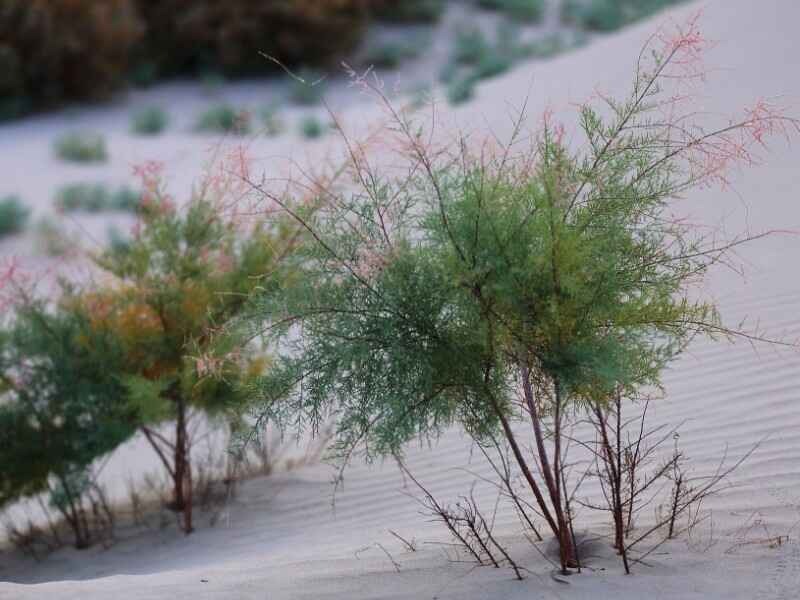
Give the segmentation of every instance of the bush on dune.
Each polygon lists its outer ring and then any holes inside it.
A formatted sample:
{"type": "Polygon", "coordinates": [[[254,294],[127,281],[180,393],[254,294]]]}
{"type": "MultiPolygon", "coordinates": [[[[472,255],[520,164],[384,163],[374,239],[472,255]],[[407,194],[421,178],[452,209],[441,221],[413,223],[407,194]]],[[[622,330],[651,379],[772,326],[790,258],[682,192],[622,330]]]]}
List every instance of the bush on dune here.
{"type": "Polygon", "coordinates": [[[0,199],[0,240],[4,237],[22,232],[27,224],[28,219],[30,215],[30,209],[23,205],[18,196],[8,196],[0,199]]]}
{"type": "Polygon", "coordinates": [[[685,0],[567,0],[562,6],[562,19],[567,22],[576,24],[586,29],[600,31],[613,31],[635,21],[651,15],[669,6],[680,3],[685,0]]]}
{"type": "Polygon", "coordinates": [[[241,200],[247,186],[230,173],[237,172],[241,178],[244,158],[238,153],[219,164],[219,171],[202,183],[188,203],[178,209],[160,184],[160,167],[152,163],[139,168],[145,191],[140,210],[141,220],[132,238],[112,246],[95,257],[95,264],[105,275],[109,285],[89,287],[75,296],[70,308],[83,314],[90,324],[90,335],[112,338],[124,354],[124,366],[108,365],[108,369],[125,385],[125,398],[134,415],[136,424],[158,456],[172,484],[171,509],[182,514],[181,526],[187,534],[193,530],[192,510],[191,421],[197,413],[218,417],[233,430],[237,427],[236,408],[241,406],[252,381],[262,374],[266,360],[256,347],[235,351],[223,330],[248,307],[248,298],[255,288],[272,290],[288,272],[283,260],[301,237],[295,227],[261,220],[244,225],[234,214],[225,216],[232,197],[241,200]],[[168,424],[174,432],[171,436],[158,427],[168,424]]]}
{"type": "Polygon", "coordinates": [[[106,148],[105,139],[101,134],[87,131],[77,131],[64,134],[58,137],[54,144],[54,150],[56,155],[63,160],[73,162],[82,163],[105,162],[108,157],[106,148]]]}
{"type": "MultiPolygon", "coordinates": [[[[0,448],[0,506],[19,498],[46,492],[52,507],[57,509],[72,529],[76,548],[87,548],[93,540],[94,531],[87,516],[86,495],[94,491],[90,469],[95,460],[110,452],[135,433],[134,414],[125,401],[125,391],[116,374],[122,366],[121,348],[111,336],[90,330],[90,321],[79,312],[20,296],[12,324],[0,332],[0,436],[0,448]]],[[[69,303],[69,290],[65,290],[65,302],[69,303]]]]}
{"type": "Polygon", "coordinates": [[[600,110],[588,102],[577,109],[584,144],[580,146],[546,113],[539,135],[529,136],[521,116],[506,144],[489,135],[483,144],[472,132],[454,143],[450,135],[439,142],[408,115],[395,110],[377,86],[372,89],[395,117],[388,133],[397,154],[382,162],[393,167],[383,171],[354,150],[347,165],[333,170],[347,175],[347,185],[302,180],[297,189],[323,189],[324,203],[314,215],[296,215],[282,195],[265,193],[265,199],[312,231],[313,242],[301,248],[301,272],[282,293],[265,295],[255,322],[284,353],[260,383],[263,397],[262,419],[287,424],[324,422],[335,415],[338,433],[334,453],[344,467],[355,456],[400,458],[409,443],[436,439],[447,427],[459,426],[486,452],[504,445],[524,488],[524,503],[534,508],[557,543],[562,571],[579,566],[575,537],[575,489],[582,481],[567,453],[572,444],[594,450],[607,503],[598,508],[613,517],[614,544],[629,572],[628,555],[648,537],[669,528],[717,485],[725,469],[693,487],[676,475],[667,517],[632,535],[623,514],[642,501],[641,489],[653,483],[631,477],[632,492],[623,486],[622,407],[661,385],[661,375],[695,337],[753,335],[724,326],[712,301],[697,299],[696,288],[706,271],[734,247],[758,235],[721,241],[673,214],[671,200],[698,186],[726,183],[727,169],[749,163],[768,137],[796,131],[798,123],[763,101],[716,129],[704,127],[691,103],[671,89],[701,81],[704,41],[693,21],[685,27],[655,36],[643,53],[629,93],[621,100],[604,98],[600,110]],[[572,439],[574,423],[587,419],[597,425],[585,438],[572,439]],[[397,176],[400,163],[409,169],[397,176]]]}

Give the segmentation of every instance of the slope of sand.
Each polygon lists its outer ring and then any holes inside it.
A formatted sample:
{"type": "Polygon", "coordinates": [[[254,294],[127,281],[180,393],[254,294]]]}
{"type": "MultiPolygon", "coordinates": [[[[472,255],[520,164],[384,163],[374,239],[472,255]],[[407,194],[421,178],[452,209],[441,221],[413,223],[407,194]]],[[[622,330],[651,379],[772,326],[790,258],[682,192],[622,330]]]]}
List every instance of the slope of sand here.
{"type": "MultiPolygon", "coordinates": [[[[394,464],[353,465],[332,509],[331,469],[320,465],[245,484],[214,527],[204,526],[188,539],[169,529],[122,541],[108,551],[60,551],[40,564],[16,560],[0,568],[0,589],[2,600],[52,598],[67,599],[410,598],[615,598],[623,600],[658,599],[795,599],[800,593],[800,547],[797,543],[800,506],[800,359],[795,352],[741,344],[700,342],[666,374],[667,397],[653,409],[654,423],[683,424],[680,438],[696,472],[710,472],[725,454],[736,458],[760,441],[758,450],[731,478],[732,487],[705,506],[712,510],[713,530],[705,525],[689,540],[674,541],[660,548],[627,578],[604,542],[592,544],[586,553],[587,570],[563,583],[553,580],[548,563],[521,536],[513,510],[500,506],[495,530],[517,560],[531,571],[522,583],[507,569],[479,568],[452,560],[445,531],[420,513],[394,464]],[[789,542],[773,548],[760,539],[789,534],[789,542]],[[416,552],[406,550],[389,529],[416,543],[416,552]]],[[[798,107],[800,80],[793,66],[800,49],[795,27],[800,20],[800,4],[792,0],[720,0],[706,4],[702,26],[709,38],[720,40],[707,62],[718,69],[710,75],[702,110],[733,113],[762,96],[784,95],[786,102],[798,107]]],[[[508,133],[510,111],[530,94],[530,114],[535,116],[548,106],[566,115],[572,102],[589,97],[595,85],[607,92],[624,94],[640,47],[656,26],[652,21],[599,41],[573,54],[517,71],[481,87],[476,102],[444,116],[465,127],[508,133]]],[[[728,322],[757,317],[767,333],[793,338],[800,336],[800,236],[780,235],[750,244],[739,252],[747,277],[723,269],[713,272],[704,291],[716,297],[728,322]]],[[[800,149],[777,142],[764,164],[734,175],[734,190],[704,190],[683,201],[697,221],[735,231],[774,228],[800,230],[800,204],[798,200],[800,149]]],[[[411,448],[407,461],[417,477],[444,501],[468,492],[475,474],[488,474],[485,463],[470,453],[469,441],[454,430],[432,448],[411,448]]],[[[25,163],[4,154],[13,147],[21,154],[43,152],[35,133],[31,139],[1,140],[4,169],[17,176],[25,163]]],[[[176,169],[191,163],[185,139],[160,150],[176,169]]],[[[475,496],[489,512],[495,495],[481,486],[475,496]]],[[[668,14],[681,21],[700,7],[692,4],[668,14]]],[[[290,150],[267,145],[259,147],[262,156],[290,150]]],[[[137,160],[144,150],[132,149],[128,159],[137,160]]]]}

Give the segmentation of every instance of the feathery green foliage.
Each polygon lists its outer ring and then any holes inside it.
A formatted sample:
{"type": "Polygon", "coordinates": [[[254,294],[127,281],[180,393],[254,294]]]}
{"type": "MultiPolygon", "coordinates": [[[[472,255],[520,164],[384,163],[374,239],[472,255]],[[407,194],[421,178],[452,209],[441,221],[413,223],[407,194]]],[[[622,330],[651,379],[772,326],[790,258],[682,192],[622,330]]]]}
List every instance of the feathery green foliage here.
{"type": "MultiPolygon", "coordinates": [[[[721,245],[670,213],[668,202],[692,187],[721,180],[733,157],[747,162],[750,150],[787,121],[764,105],[719,130],[689,129],[681,115],[674,122],[661,117],[663,83],[694,75],[690,69],[703,41],[692,25],[654,50],[652,62],[638,70],[629,97],[621,101],[607,99],[604,113],[587,104],[580,109],[580,123],[586,144],[576,152],[564,142],[565,132],[548,117],[528,152],[522,149],[522,120],[509,143],[495,151],[466,138],[459,144],[430,147],[425,129],[398,111],[391,130],[405,137],[395,161],[408,164],[408,174],[399,177],[372,167],[367,157],[354,153],[345,173],[361,186],[354,194],[331,187],[321,210],[303,221],[318,242],[305,248],[301,275],[283,293],[262,298],[262,319],[276,346],[287,350],[260,385],[265,418],[314,426],[333,418],[337,424],[335,454],[346,464],[353,452],[362,451],[367,458],[399,454],[411,439],[435,439],[448,425],[459,424],[481,444],[503,436],[513,448],[521,448],[509,423],[524,419],[533,423],[537,459],[544,481],[539,480],[520,451],[514,455],[536,498],[537,505],[560,545],[562,569],[575,564],[561,458],[564,422],[584,408],[605,405],[616,393],[627,397],[660,384],[661,373],[695,335],[728,335],[712,303],[692,297],[693,284],[740,239],[721,245]]],[[[685,108],[678,99],[675,115],[685,108]]]]}
{"type": "Polygon", "coordinates": [[[113,284],[89,289],[76,299],[75,311],[83,307],[95,333],[114,338],[125,356],[124,367],[114,371],[126,389],[126,395],[138,425],[158,453],[174,484],[173,509],[184,512],[184,529],[191,532],[191,467],[187,422],[193,412],[233,419],[244,402],[248,380],[261,374],[266,363],[263,355],[256,347],[235,353],[232,338],[220,332],[247,308],[250,295],[257,289],[264,293],[276,287],[284,276],[281,260],[297,240],[296,227],[260,221],[246,227],[224,213],[224,197],[219,195],[236,183],[235,179],[223,179],[237,163],[221,167],[220,176],[210,179],[187,204],[178,210],[163,190],[154,165],[145,169],[145,197],[140,208],[141,224],[133,238],[114,245],[94,258],[97,266],[112,278],[113,284]],[[168,442],[150,428],[170,421],[175,425],[174,439],[168,442]]]}
{"type": "Polygon", "coordinates": [[[15,312],[13,322],[0,332],[0,444],[0,506],[15,499],[49,491],[52,504],[60,510],[75,532],[76,547],[86,547],[90,542],[90,533],[79,517],[82,506],[82,497],[91,483],[86,473],[91,464],[129,438],[135,431],[134,415],[126,401],[124,387],[116,375],[123,367],[123,353],[113,336],[91,331],[89,321],[80,312],[31,300],[19,306],[15,312]]]}

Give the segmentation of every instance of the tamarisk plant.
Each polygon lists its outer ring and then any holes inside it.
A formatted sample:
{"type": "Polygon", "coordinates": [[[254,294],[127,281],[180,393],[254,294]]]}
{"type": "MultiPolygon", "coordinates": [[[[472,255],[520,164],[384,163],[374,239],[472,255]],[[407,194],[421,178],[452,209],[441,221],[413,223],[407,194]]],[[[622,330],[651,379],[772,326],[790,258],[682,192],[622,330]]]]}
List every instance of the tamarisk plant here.
{"type": "Polygon", "coordinates": [[[629,95],[621,101],[600,95],[601,108],[588,103],[578,109],[584,145],[567,140],[566,130],[546,114],[541,129],[523,150],[524,110],[507,144],[484,143],[468,137],[438,145],[435,134],[394,108],[378,86],[359,80],[380,97],[391,122],[382,141],[396,154],[392,169],[378,167],[370,147],[343,136],[349,156],[344,173],[353,182],[323,186],[300,182],[319,191],[320,209],[304,216],[261,182],[252,182],[272,208],[283,208],[315,240],[297,254],[299,275],[280,293],[260,298],[262,330],[282,352],[279,362],[258,384],[263,419],[312,427],[334,417],[339,427],[334,453],[344,465],[358,452],[369,458],[400,454],[407,441],[434,437],[456,423],[478,440],[504,437],[549,531],[558,541],[562,571],[577,565],[567,487],[565,427],[584,411],[605,406],[616,393],[631,397],[640,388],[660,385],[660,374],[693,337],[737,335],[722,323],[714,304],[690,294],[712,264],[725,261],[732,247],[767,233],[722,240],[703,234],[673,213],[670,201],[698,186],[725,183],[729,167],[754,162],[756,149],[772,134],[787,133],[797,125],[765,101],[716,129],[705,128],[692,109],[693,88],[702,78],[702,52],[706,45],[695,20],[674,32],[660,32],[643,48],[629,95]],[[397,176],[397,162],[408,168],[397,176]]]}
{"type": "Polygon", "coordinates": [[[96,505],[98,499],[106,507],[102,491],[92,479],[91,469],[96,460],[110,452],[135,433],[134,414],[125,400],[125,389],[116,376],[124,358],[115,338],[108,335],[90,335],[90,324],[83,314],[27,295],[13,281],[13,310],[8,323],[0,332],[0,506],[18,499],[48,493],[50,503],[62,516],[73,532],[75,548],[86,549],[96,537],[96,520],[87,516],[87,503],[96,505]]]}
{"type": "Polygon", "coordinates": [[[192,531],[192,502],[191,423],[201,416],[228,418],[230,427],[236,427],[234,415],[243,402],[248,380],[262,373],[267,360],[259,348],[234,348],[230,337],[221,333],[223,328],[247,308],[250,295],[258,288],[263,293],[275,287],[286,272],[280,262],[298,241],[297,227],[287,223],[244,220],[243,215],[231,213],[232,205],[242,201],[246,191],[237,187],[230,173],[246,171],[248,162],[242,150],[225,157],[216,172],[212,172],[183,207],[177,207],[162,185],[160,164],[150,163],[138,168],[145,189],[140,218],[131,239],[117,244],[93,258],[106,277],[75,298],[75,309],[83,308],[95,334],[112,336],[123,350],[125,367],[115,372],[125,385],[127,400],[135,414],[137,426],[154,450],[173,484],[170,508],[183,514],[182,528],[188,533],[192,531]],[[173,436],[164,431],[167,427],[173,428],[173,436]]]}

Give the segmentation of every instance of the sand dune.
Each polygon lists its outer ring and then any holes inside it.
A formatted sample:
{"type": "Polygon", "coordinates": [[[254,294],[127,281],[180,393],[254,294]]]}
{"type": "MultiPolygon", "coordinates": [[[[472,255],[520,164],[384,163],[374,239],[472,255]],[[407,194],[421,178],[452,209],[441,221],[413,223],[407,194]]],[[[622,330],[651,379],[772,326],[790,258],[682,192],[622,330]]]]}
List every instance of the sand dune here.
{"type": "MultiPolygon", "coordinates": [[[[653,407],[654,423],[683,424],[680,440],[697,472],[713,469],[726,452],[735,459],[760,441],[760,447],[732,477],[733,487],[712,500],[714,535],[704,528],[695,540],[668,543],[627,578],[605,544],[594,545],[584,573],[562,584],[550,577],[551,568],[519,534],[517,519],[511,507],[500,507],[496,530],[518,561],[533,571],[522,583],[508,569],[479,568],[449,560],[441,543],[449,541],[443,528],[421,515],[395,464],[353,465],[332,509],[331,468],[319,465],[246,483],[214,527],[203,526],[188,539],[168,529],[125,540],[108,550],[60,551],[39,564],[16,560],[0,568],[0,592],[1,600],[89,599],[456,598],[616,598],[786,600],[800,597],[800,456],[800,357],[795,351],[745,344],[699,342],[666,374],[667,397],[653,407]],[[764,543],[739,544],[765,537],[789,534],[789,542],[773,549],[764,543]],[[409,552],[387,530],[417,541],[417,552],[409,552]]],[[[761,96],[782,96],[791,106],[800,107],[800,80],[794,67],[800,52],[800,3],[790,0],[721,0],[684,6],[555,60],[522,68],[480,87],[476,102],[443,115],[451,125],[509,133],[509,112],[529,93],[532,117],[549,105],[566,120],[573,102],[589,97],[595,84],[608,93],[625,93],[639,49],[660,20],[681,19],[704,7],[702,26],[707,36],[720,42],[707,59],[712,70],[701,109],[713,112],[735,112],[761,96]]],[[[720,268],[711,274],[705,292],[718,299],[724,317],[732,323],[752,317],[771,335],[800,338],[800,236],[785,234],[754,242],[739,251],[746,277],[720,268]]],[[[712,225],[723,222],[728,230],[800,229],[800,146],[776,143],[763,164],[735,175],[733,190],[706,189],[681,201],[699,221],[712,225]]],[[[488,475],[487,465],[470,453],[469,439],[453,430],[431,448],[412,448],[407,459],[416,476],[446,501],[468,491],[474,477],[468,471],[488,475]]],[[[38,177],[19,170],[47,150],[54,121],[43,118],[29,138],[19,130],[0,140],[3,169],[14,177],[38,177]]],[[[170,169],[187,168],[176,177],[186,185],[199,163],[187,148],[196,141],[177,137],[158,149],[170,169]]],[[[255,142],[255,153],[263,157],[307,152],[299,143],[291,148],[255,142]]],[[[111,168],[121,176],[131,161],[145,157],[143,148],[132,147],[111,168]]],[[[53,164],[43,179],[68,178],[67,167],[53,164]]],[[[490,507],[495,499],[491,489],[478,487],[477,498],[490,507]]],[[[343,115],[350,122],[363,118],[361,111],[343,115]]],[[[112,137],[111,148],[126,141],[112,137]]]]}

